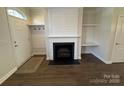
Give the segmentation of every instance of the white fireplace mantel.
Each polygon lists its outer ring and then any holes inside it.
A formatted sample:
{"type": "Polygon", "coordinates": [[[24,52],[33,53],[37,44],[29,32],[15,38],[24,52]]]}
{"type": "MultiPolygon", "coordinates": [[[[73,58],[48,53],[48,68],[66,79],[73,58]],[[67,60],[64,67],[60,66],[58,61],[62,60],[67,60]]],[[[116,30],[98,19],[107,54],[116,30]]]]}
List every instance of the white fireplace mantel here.
{"type": "Polygon", "coordinates": [[[46,15],[47,17],[46,28],[47,26],[46,31],[46,38],[47,54],[47,60],[53,60],[54,56],[53,58],[53,43],[65,43],[63,42],[68,43],[66,42],[71,43],[73,42],[74,44],[74,59],[80,59],[81,57],[81,38],[82,24],[81,26],[82,22],[82,11],[81,13],[82,9],[80,12],[80,8],[48,8],[46,15]]]}
{"type": "Polygon", "coordinates": [[[78,59],[78,39],[76,38],[71,38],[65,37],[67,38],[63,37],[60,37],[62,38],[49,38],[48,42],[49,50],[49,59],[52,60],[53,60],[53,43],[74,43],[74,59],[78,59]]]}

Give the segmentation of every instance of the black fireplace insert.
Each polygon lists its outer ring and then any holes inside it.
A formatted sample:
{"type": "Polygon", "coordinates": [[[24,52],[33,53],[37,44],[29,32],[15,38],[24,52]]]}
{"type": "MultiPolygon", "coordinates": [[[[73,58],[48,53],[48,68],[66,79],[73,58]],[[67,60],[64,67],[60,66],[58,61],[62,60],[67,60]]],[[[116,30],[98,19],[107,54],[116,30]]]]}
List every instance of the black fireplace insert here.
{"type": "Polygon", "coordinates": [[[62,61],[60,60],[69,61],[73,61],[74,59],[74,43],[53,43],[53,53],[54,61],[62,61]]]}
{"type": "Polygon", "coordinates": [[[78,64],[80,63],[76,60],[74,60],[74,45],[75,47],[74,42],[63,42],[61,43],[53,43],[53,61],[50,61],[50,65],[59,65],[74,64],[78,64]]]}

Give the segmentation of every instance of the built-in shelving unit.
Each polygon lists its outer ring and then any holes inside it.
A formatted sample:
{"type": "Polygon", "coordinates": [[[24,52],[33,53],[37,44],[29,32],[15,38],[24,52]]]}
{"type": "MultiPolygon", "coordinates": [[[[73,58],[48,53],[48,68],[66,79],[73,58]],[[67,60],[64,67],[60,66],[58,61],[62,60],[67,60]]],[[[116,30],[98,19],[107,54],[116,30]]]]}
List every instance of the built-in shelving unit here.
{"type": "Polygon", "coordinates": [[[50,35],[47,37],[52,38],[79,38],[81,36],[77,35],[50,35]]]}
{"type": "Polygon", "coordinates": [[[43,26],[45,25],[35,24],[30,24],[27,26],[43,26]]]}
{"type": "Polygon", "coordinates": [[[82,46],[95,46],[93,47],[98,46],[98,44],[93,42],[84,42],[83,41],[82,46]]]}
{"type": "Polygon", "coordinates": [[[97,47],[98,45],[97,40],[96,36],[97,38],[96,34],[97,36],[96,32],[97,34],[97,29],[99,25],[99,23],[98,25],[96,20],[97,16],[97,13],[96,8],[84,8],[83,11],[83,26],[82,24],[83,28],[82,31],[83,29],[82,34],[82,47],[92,47],[90,46],[97,47]]]}
{"type": "Polygon", "coordinates": [[[83,24],[83,27],[87,27],[98,26],[100,24],[83,24]]]}

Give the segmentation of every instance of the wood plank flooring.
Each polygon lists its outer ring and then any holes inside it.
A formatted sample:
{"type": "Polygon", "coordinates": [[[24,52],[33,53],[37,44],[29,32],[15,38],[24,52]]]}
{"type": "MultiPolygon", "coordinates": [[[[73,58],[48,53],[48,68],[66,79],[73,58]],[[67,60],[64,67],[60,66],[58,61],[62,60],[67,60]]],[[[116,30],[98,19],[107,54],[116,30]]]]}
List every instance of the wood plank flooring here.
{"type": "Polygon", "coordinates": [[[49,61],[44,60],[35,73],[22,74],[22,73],[19,74],[15,73],[7,80],[1,85],[3,86],[40,86],[74,86],[79,85],[77,86],[87,85],[87,86],[91,85],[95,86],[100,85],[124,85],[124,63],[114,64],[105,64],[100,60],[91,54],[84,54],[86,55],[82,55],[82,59],[80,62],[80,64],[72,65],[48,65],[49,61]]]}

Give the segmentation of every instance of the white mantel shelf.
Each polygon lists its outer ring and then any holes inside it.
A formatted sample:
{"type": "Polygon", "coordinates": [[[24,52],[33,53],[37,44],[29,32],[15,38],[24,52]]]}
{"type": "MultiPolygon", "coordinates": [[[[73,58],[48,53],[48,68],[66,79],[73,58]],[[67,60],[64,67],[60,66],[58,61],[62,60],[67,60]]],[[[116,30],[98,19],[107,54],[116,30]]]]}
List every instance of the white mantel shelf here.
{"type": "Polygon", "coordinates": [[[48,38],[80,38],[80,36],[76,35],[49,35],[48,38]]]}
{"type": "Polygon", "coordinates": [[[99,24],[83,24],[83,27],[93,27],[91,26],[95,27],[93,26],[99,26],[99,24]]]}
{"type": "Polygon", "coordinates": [[[98,44],[93,42],[83,42],[82,46],[98,46],[98,44]]]}

